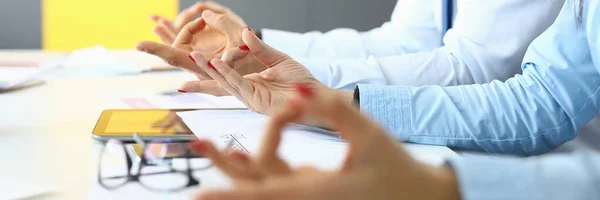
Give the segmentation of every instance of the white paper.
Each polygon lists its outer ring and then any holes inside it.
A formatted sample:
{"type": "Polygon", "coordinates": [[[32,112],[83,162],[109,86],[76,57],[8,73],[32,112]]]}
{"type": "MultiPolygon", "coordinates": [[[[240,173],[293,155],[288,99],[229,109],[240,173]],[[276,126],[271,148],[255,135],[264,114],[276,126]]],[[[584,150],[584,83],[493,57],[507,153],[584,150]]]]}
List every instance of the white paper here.
{"type": "Polygon", "coordinates": [[[150,109],[154,108],[167,109],[193,109],[216,108],[247,108],[244,104],[233,96],[228,96],[218,97],[210,95],[197,93],[188,93],[168,92],[170,93],[154,94],[114,94],[107,97],[113,99],[118,99],[119,103],[129,108],[140,109],[150,109]]]}
{"type": "MultiPolygon", "coordinates": [[[[200,110],[177,113],[184,122],[198,137],[207,139],[217,144],[217,147],[222,149],[226,147],[229,141],[233,138],[251,154],[256,153],[259,149],[265,126],[268,121],[268,117],[245,110],[200,110]]],[[[347,143],[336,139],[327,133],[292,125],[287,128],[284,132],[280,146],[279,153],[283,158],[293,166],[308,165],[313,165],[322,168],[330,169],[338,167],[342,162],[345,157],[347,149],[347,143]]],[[[402,145],[417,159],[434,165],[439,165],[443,163],[446,158],[457,155],[446,147],[409,144],[402,145]]]]}
{"type": "Polygon", "coordinates": [[[20,86],[28,83],[33,81],[42,79],[47,73],[58,68],[64,57],[59,57],[54,60],[52,60],[40,63],[36,66],[0,66],[0,90],[4,90],[20,86]]]}
{"type": "Polygon", "coordinates": [[[113,50],[109,50],[100,45],[92,47],[76,50],[70,54],[64,64],[65,67],[70,68],[83,68],[100,67],[115,66],[130,69],[136,72],[143,72],[155,67],[164,67],[169,65],[160,58],[156,56],[152,55],[132,49],[113,50]]]}
{"type": "Polygon", "coordinates": [[[46,194],[54,190],[54,189],[49,187],[22,182],[18,180],[0,179],[0,195],[0,200],[19,199],[24,199],[46,194]]]}

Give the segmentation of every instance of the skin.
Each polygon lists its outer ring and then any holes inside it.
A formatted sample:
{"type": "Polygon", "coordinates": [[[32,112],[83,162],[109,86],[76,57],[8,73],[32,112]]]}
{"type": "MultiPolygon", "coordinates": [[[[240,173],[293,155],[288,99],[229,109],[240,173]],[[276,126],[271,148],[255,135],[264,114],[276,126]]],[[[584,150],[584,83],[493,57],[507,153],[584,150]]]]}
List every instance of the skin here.
{"type": "Polygon", "coordinates": [[[449,199],[460,199],[458,185],[453,171],[449,166],[435,167],[421,163],[414,159],[381,128],[361,115],[359,111],[340,99],[335,93],[314,91],[308,92],[304,89],[274,112],[268,126],[259,152],[251,156],[238,152],[219,152],[210,141],[201,140],[194,143],[192,149],[209,157],[216,166],[232,179],[233,188],[201,191],[196,198],[201,200],[266,199],[345,199],[422,199],[426,200],[449,199]],[[342,137],[349,142],[349,150],[342,166],[338,170],[326,171],[307,166],[294,169],[278,156],[277,151],[283,129],[287,124],[307,115],[312,115],[331,124],[342,133],[342,137]]]}
{"type": "MultiPolygon", "coordinates": [[[[194,63],[188,58],[188,54],[193,51],[200,52],[210,58],[222,58],[228,49],[240,48],[244,45],[241,39],[241,32],[246,26],[245,22],[237,15],[227,8],[213,2],[199,2],[181,12],[174,22],[160,16],[151,16],[151,19],[157,23],[153,30],[163,43],[158,43],[151,41],[143,41],[136,44],[136,49],[160,57],[171,65],[179,67],[195,73],[199,79],[211,79],[205,72],[192,70],[191,68],[197,68],[194,63]],[[196,19],[200,15],[202,16],[196,19]]],[[[247,74],[264,70],[264,66],[254,62],[259,62],[251,56],[248,56],[243,59],[235,60],[240,68],[234,69],[242,74],[247,74]]],[[[184,85],[181,89],[185,91],[198,92],[204,91],[196,91],[194,87],[184,85]]],[[[213,92],[220,96],[225,95],[217,92],[213,92]]],[[[197,84],[203,86],[199,83],[192,83],[192,85],[197,84]]]]}
{"type": "MultiPolygon", "coordinates": [[[[182,13],[179,18],[184,19],[189,19],[189,13],[201,9],[202,17],[191,22],[184,26],[171,46],[150,42],[142,42],[137,45],[137,49],[159,56],[172,65],[180,67],[196,74],[200,80],[190,81],[183,84],[180,89],[189,92],[197,92],[211,94],[217,96],[234,95],[253,111],[269,115],[275,107],[291,97],[294,93],[294,84],[298,83],[307,85],[318,90],[324,90],[339,93],[340,98],[344,98],[344,102],[352,102],[352,93],[343,93],[339,91],[332,90],[318,81],[306,68],[286,55],[266,45],[255,36],[245,25],[240,17],[228,9],[215,3],[203,2],[195,5],[205,5],[202,9],[192,6],[182,13]],[[223,51],[212,53],[205,50],[194,50],[204,48],[204,39],[220,40],[203,32],[207,30],[218,30],[223,35],[230,39],[223,51]],[[247,45],[251,53],[237,47],[247,45]],[[188,58],[187,52],[193,51],[190,55],[193,59],[188,58]],[[215,69],[207,65],[210,60],[215,69]],[[196,38],[200,38],[199,43],[196,38]]],[[[307,116],[301,123],[323,127],[329,126],[307,116]]],[[[164,27],[178,27],[175,25],[168,25],[164,27]]]]}
{"type": "MultiPolygon", "coordinates": [[[[219,88],[213,90],[222,90],[221,93],[228,93],[234,96],[244,103],[247,107],[253,111],[269,115],[273,113],[273,109],[277,107],[282,103],[287,101],[296,94],[296,87],[298,84],[307,86],[316,91],[324,91],[328,93],[334,93],[343,102],[350,104],[353,98],[352,93],[335,90],[326,86],[313,77],[311,73],[303,66],[285,54],[267,45],[259,39],[250,31],[246,29],[242,34],[243,41],[249,48],[250,53],[262,63],[267,69],[259,73],[250,74],[243,76],[232,69],[231,65],[236,63],[223,61],[218,59],[214,59],[210,61],[214,69],[208,64],[208,58],[201,53],[197,52],[191,53],[199,68],[207,73],[214,80],[208,80],[200,81],[206,84],[210,82],[216,82],[219,88]]],[[[332,127],[322,121],[309,115],[296,122],[331,129],[332,127]]],[[[236,54],[241,55],[240,50],[232,50],[227,54],[236,54]]]]}

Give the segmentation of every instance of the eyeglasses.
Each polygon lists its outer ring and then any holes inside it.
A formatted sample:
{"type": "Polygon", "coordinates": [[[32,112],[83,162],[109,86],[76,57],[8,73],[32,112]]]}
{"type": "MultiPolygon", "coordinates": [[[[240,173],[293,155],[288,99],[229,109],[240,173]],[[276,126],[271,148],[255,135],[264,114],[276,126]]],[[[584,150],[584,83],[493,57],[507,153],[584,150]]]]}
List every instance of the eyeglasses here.
{"type": "Polygon", "coordinates": [[[116,140],[109,140],[102,150],[99,161],[98,174],[98,180],[100,185],[106,189],[113,190],[121,187],[130,182],[137,182],[145,188],[149,190],[160,192],[174,192],[200,184],[198,172],[212,167],[212,163],[207,159],[193,154],[188,148],[189,142],[159,140],[147,143],[141,139],[136,132],[134,139],[142,149],[141,154],[135,163],[128,154],[125,146],[122,141],[116,140]],[[174,159],[172,155],[179,155],[174,159]]]}

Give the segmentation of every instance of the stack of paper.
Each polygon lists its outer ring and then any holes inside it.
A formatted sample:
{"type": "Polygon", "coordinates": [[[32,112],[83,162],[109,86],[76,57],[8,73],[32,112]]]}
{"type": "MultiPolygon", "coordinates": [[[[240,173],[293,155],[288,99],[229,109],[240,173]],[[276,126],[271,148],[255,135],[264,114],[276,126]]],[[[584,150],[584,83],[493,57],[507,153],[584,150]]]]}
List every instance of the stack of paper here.
{"type": "Polygon", "coordinates": [[[81,76],[115,75],[126,75],[152,71],[174,70],[178,70],[178,68],[173,67],[164,62],[161,58],[132,49],[118,50],[109,50],[100,45],[92,47],[76,50],[70,53],[62,65],[66,69],[55,75],[58,77],[81,76]]]}
{"type": "Polygon", "coordinates": [[[0,195],[0,200],[19,199],[24,199],[28,198],[37,197],[52,192],[55,188],[45,186],[28,183],[21,180],[9,179],[4,178],[0,180],[0,195]]]}
{"type": "MultiPolygon", "coordinates": [[[[251,154],[256,153],[260,146],[260,142],[263,136],[264,130],[269,118],[263,115],[257,114],[247,110],[200,110],[177,113],[186,124],[198,137],[207,139],[218,145],[217,148],[225,148],[229,141],[233,139],[238,150],[246,151],[251,154]]],[[[308,165],[313,165],[322,168],[334,168],[339,166],[345,157],[347,149],[347,143],[338,139],[338,137],[333,133],[306,126],[292,125],[285,130],[283,135],[278,154],[293,166],[308,165]]],[[[425,162],[436,165],[442,164],[445,158],[457,155],[447,147],[406,144],[402,145],[414,156],[418,159],[425,162]]]]}
{"type": "Polygon", "coordinates": [[[62,61],[62,57],[50,61],[46,61],[42,63],[31,62],[28,66],[18,65],[20,66],[12,65],[6,65],[9,63],[4,63],[0,64],[0,91],[18,87],[37,80],[41,80],[47,72],[57,69],[62,61]]]}
{"type": "MultiPolygon", "coordinates": [[[[158,108],[163,109],[192,109],[215,108],[247,108],[244,104],[233,96],[228,96],[218,97],[210,95],[198,93],[191,93],[167,92],[166,93],[156,94],[130,94],[120,95],[115,97],[121,101],[119,102],[129,108],[140,109],[154,109],[158,108]]],[[[114,95],[108,98],[115,99],[114,95]]]]}

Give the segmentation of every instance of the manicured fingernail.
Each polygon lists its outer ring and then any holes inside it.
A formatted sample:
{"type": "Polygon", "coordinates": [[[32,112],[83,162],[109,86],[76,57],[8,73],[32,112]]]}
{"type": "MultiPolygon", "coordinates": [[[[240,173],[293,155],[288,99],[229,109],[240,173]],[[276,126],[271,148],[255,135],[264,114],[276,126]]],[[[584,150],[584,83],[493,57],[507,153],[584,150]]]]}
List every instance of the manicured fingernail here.
{"type": "Polygon", "coordinates": [[[216,70],[216,69],[212,63],[210,62],[212,61],[208,61],[208,63],[207,63],[209,66],[210,67],[214,70],[216,70]]]}
{"type": "Polygon", "coordinates": [[[187,91],[179,89],[178,88],[178,92],[183,93],[187,93],[187,91]]]}
{"type": "Polygon", "coordinates": [[[245,28],[247,29],[251,32],[254,33],[252,29],[248,27],[245,28]]]}
{"type": "Polygon", "coordinates": [[[295,87],[296,91],[303,97],[306,98],[311,98],[314,94],[313,89],[307,84],[296,84],[295,87]]]}
{"type": "Polygon", "coordinates": [[[206,152],[206,147],[204,143],[198,140],[195,140],[190,143],[189,142],[189,147],[194,153],[199,154],[204,154],[205,150],[206,152]]]}
{"type": "Polygon", "coordinates": [[[191,54],[190,52],[188,55],[188,56],[195,64],[196,62],[192,55],[191,54]]]}
{"type": "Polygon", "coordinates": [[[243,46],[239,46],[239,49],[246,51],[250,50],[248,49],[250,48],[246,45],[241,45],[243,46]]]}

